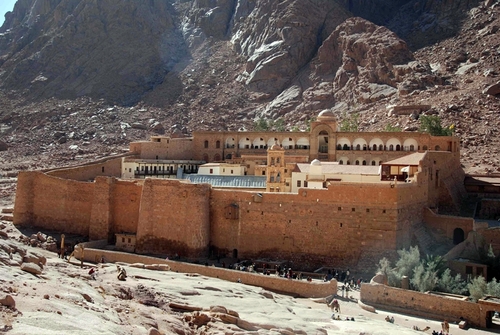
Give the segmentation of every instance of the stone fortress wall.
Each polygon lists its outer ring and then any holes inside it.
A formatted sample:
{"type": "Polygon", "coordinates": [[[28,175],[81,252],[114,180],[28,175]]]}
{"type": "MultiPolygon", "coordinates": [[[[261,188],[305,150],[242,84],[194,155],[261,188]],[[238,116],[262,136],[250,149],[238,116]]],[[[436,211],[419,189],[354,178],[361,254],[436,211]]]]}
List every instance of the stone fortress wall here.
{"type": "MultiPolygon", "coordinates": [[[[266,147],[279,143],[285,152],[285,157],[304,157],[335,161],[339,157],[352,155],[359,165],[370,164],[370,155],[384,161],[397,158],[418,150],[430,149],[418,165],[418,170],[412,183],[385,181],[374,183],[332,182],[326,190],[300,189],[298,194],[213,189],[209,184],[192,184],[175,180],[149,178],[138,180],[121,180],[122,162],[120,157],[103,160],[83,166],[46,171],[21,172],[19,176],[14,215],[14,223],[86,235],[92,240],[105,239],[114,244],[115,233],[136,234],[136,253],[179,254],[187,257],[232,256],[236,258],[254,258],[265,257],[290,260],[309,269],[322,265],[346,267],[365,266],[381,255],[394,255],[396,250],[410,245],[414,230],[424,222],[423,209],[428,207],[436,209],[442,204],[458,207],[463,182],[459,159],[458,141],[457,137],[434,137],[427,134],[401,132],[391,133],[339,133],[334,117],[327,113],[319,116],[317,121],[312,123],[311,132],[266,133],[244,132],[198,132],[191,138],[174,138],[155,136],[149,141],[131,143],[127,156],[148,160],[200,160],[218,154],[221,158],[229,155],[238,161],[247,156],[259,160],[265,159],[266,147]]],[[[467,225],[465,235],[473,228],[467,225]]],[[[447,238],[453,238],[447,229],[447,238]]]]}
{"type": "MultiPolygon", "coordinates": [[[[332,183],[326,190],[300,189],[298,193],[272,193],[213,189],[209,184],[192,184],[179,181],[148,178],[144,180],[122,180],[112,177],[96,177],[93,183],[55,177],[41,172],[23,172],[19,174],[14,220],[16,224],[25,224],[72,233],[87,235],[92,239],[106,239],[112,244],[115,233],[131,233],[137,236],[136,253],[177,254],[187,257],[224,256],[243,258],[261,258],[286,259],[310,269],[323,265],[346,267],[353,267],[364,258],[373,259],[410,245],[413,229],[422,222],[422,209],[429,205],[426,193],[430,187],[424,172],[418,173],[414,183],[332,183]]],[[[467,225],[466,234],[473,228],[467,225]]],[[[454,236],[447,230],[448,238],[454,236]]]]}

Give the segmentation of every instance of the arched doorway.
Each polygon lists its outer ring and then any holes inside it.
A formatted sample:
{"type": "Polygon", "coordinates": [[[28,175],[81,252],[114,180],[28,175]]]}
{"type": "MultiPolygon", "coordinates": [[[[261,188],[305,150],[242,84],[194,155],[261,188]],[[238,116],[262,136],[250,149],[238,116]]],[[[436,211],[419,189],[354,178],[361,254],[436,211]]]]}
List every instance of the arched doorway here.
{"type": "Polygon", "coordinates": [[[455,228],[453,232],[453,243],[456,245],[464,241],[464,231],[460,228],[455,228]]]}
{"type": "Polygon", "coordinates": [[[328,153],[328,132],[323,130],[323,131],[320,132],[318,136],[318,153],[324,153],[322,154],[328,153]]]}

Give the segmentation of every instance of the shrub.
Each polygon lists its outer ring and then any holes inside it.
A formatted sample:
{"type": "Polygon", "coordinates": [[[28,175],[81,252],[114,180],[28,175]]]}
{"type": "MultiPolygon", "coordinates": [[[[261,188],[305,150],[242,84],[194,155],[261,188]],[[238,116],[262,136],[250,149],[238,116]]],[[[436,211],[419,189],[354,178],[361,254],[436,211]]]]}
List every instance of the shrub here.
{"type": "Polygon", "coordinates": [[[483,276],[479,276],[475,278],[467,285],[468,289],[472,300],[475,301],[484,297],[487,292],[487,285],[486,281],[483,276]]]}

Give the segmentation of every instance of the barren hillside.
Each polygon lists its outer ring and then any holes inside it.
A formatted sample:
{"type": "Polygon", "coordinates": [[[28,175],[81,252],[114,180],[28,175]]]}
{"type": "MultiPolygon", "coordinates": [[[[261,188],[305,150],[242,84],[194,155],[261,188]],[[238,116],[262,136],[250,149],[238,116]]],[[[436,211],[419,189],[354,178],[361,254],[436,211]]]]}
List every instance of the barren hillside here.
{"type": "Polygon", "coordinates": [[[122,1],[119,6],[113,1],[49,1],[19,0],[0,30],[0,151],[1,173],[80,162],[123,151],[131,140],[148,138],[151,134],[190,133],[194,130],[252,129],[254,120],[283,118],[286,129],[306,130],[307,122],[324,109],[332,109],[341,119],[345,113],[360,113],[359,130],[384,130],[389,124],[410,132],[419,128],[417,110],[401,116],[390,112],[388,105],[429,105],[421,112],[438,114],[446,125],[455,124],[457,135],[461,137],[464,168],[469,172],[499,172],[498,141],[499,112],[500,4],[496,1],[396,1],[384,0],[358,1],[274,1],[270,0],[122,1]]]}

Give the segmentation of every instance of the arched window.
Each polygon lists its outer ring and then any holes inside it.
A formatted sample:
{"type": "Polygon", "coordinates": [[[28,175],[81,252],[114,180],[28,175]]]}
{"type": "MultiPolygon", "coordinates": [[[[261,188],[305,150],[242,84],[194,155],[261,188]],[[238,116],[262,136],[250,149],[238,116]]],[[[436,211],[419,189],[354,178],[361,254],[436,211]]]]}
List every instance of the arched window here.
{"type": "Polygon", "coordinates": [[[337,145],[337,150],[342,150],[342,145],[340,144],[337,145]]]}
{"type": "Polygon", "coordinates": [[[436,145],[435,148],[436,151],[440,151],[440,146],[438,145],[436,145]]]}
{"type": "Polygon", "coordinates": [[[347,159],[346,165],[350,165],[350,161],[348,160],[347,159]]]}
{"type": "Polygon", "coordinates": [[[208,148],[209,143],[208,140],[205,140],[204,143],[204,148],[208,148]]]}
{"type": "Polygon", "coordinates": [[[355,165],[359,165],[359,160],[356,160],[355,163],[355,165]]]}
{"type": "Polygon", "coordinates": [[[218,154],[217,153],[214,157],[214,161],[216,162],[221,161],[221,156],[218,154]]]}
{"type": "Polygon", "coordinates": [[[343,160],[340,160],[339,163],[339,165],[343,165],[343,160]]]}
{"type": "Polygon", "coordinates": [[[276,179],[277,182],[280,182],[280,173],[278,173],[276,179]]]}
{"type": "Polygon", "coordinates": [[[373,144],[372,150],[375,151],[377,150],[377,145],[375,144],[373,144]]]}
{"type": "Polygon", "coordinates": [[[217,149],[220,148],[220,142],[218,139],[216,142],[216,147],[217,149]]]}
{"type": "Polygon", "coordinates": [[[363,160],[362,165],[367,165],[367,164],[366,160],[363,160]]]}
{"type": "Polygon", "coordinates": [[[425,144],[423,147],[424,152],[425,151],[429,149],[428,148],[425,144]]]}
{"type": "Polygon", "coordinates": [[[349,146],[346,144],[343,145],[343,150],[349,150],[349,146]]]}
{"type": "Polygon", "coordinates": [[[410,151],[415,151],[415,148],[413,144],[411,145],[410,146],[410,151]]]}
{"type": "Polygon", "coordinates": [[[400,151],[401,150],[401,146],[399,145],[400,144],[396,145],[396,151],[400,151]]]}
{"type": "Polygon", "coordinates": [[[363,150],[366,151],[367,149],[367,145],[365,144],[363,144],[363,150]]]}
{"type": "Polygon", "coordinates": [[[384,149],[384,147],[381,143],[379,146],[379,151],[383,151],[384,149]]]}
{"type": "Polygon", "coordinates": [[[357,144],[356,146],[356,150],[361,150],[361,148],[360,144],[357,144]]]}
{"type": "Polygon", "coordinates": [[[375,166],[376,164],[375,160],[374,162],[373,160],[371,163],[372,166],[375,166]]]}
{"type": "Polygon", "coordinates": [[[389,151],[394,151],[394,145],[391,144],[389,147],[389,151]]]}
{"type": "Polygon", "coordinates": [[[209,162],[209,159],[208,154],[204,154],[203,157],[203,161],[208,162],[209,162]]]}
{"type": "Polygon", "coordinates": [[[379,165],[383,164],[382,163],[382,161],[379,161],[379,165]]]}

